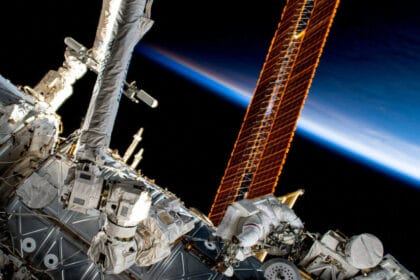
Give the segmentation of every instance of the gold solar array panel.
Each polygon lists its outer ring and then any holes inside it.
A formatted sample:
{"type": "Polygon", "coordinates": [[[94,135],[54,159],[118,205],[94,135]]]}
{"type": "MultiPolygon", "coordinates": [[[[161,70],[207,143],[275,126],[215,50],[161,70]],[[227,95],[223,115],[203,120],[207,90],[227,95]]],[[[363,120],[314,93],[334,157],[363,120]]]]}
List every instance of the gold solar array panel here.
{"type": "Polygon", "coordinates": [[[254,198],[274,192],[292,140],[298,119],[314,75],[339,2],[338,0],[289,0],[284,8],[279,25],[273,38],[252,99],[248,108],[224,175],[210,212],[209,217],[216,226],[220,222],[228,206],[235,201],[242,198],[254,198]]]}

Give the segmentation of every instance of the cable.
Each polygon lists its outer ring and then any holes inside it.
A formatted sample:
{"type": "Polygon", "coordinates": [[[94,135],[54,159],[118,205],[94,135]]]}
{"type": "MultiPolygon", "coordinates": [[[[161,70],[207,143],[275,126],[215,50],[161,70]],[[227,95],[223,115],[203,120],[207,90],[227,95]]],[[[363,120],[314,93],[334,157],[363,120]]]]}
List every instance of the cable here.
{"type": "MultiPolygon", "coordinates": [[[[13,212],[15,213],[11,213],[4,211],[0,211],[0,214],[6,214],[12,216],[12,215],[19,216],[30,216],[41,217],[46,218],[52,220],[61,225],[65,225],[60,219],[50,215],[38,213],[19,213],[13,212]]],[[[77,232],[72,229],[68,227],[65,227],[65,230],[69,231],[72,235],[77,236],[78,236],[79,239],[87,245],[90,245],[90,241],[88,241],[82,238],[77,232]]]]}
{"type": "Polygon", "coordinates": [[[0,164],[8,164],[17,163],[22,161],[25,160],[25,157],[22,157],[14,161],[0,161],[0,164]]]}
{"type": "Polygon", "coordinates": [[[1,177],[0,176],[0,180],[1,180],[7,185],[14,188],[15,187],[19,185],[21,183],[19,182],[15,184],[12,184],[8,182],[5,178],[1,177]]]}

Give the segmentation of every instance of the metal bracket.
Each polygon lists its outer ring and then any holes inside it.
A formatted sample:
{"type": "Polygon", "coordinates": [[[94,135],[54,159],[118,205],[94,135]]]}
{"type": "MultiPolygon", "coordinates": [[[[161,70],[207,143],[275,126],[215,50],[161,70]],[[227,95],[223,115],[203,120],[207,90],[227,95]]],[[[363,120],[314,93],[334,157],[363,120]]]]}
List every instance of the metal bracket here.
{"type": "MultiPolygon", "coordinates": [[[[99,67],[99,63],[91,53],[91,51],[71,37],[65,37],[64,42],[71,54],[72,55],[88,67],[88,69],[97,74],[99,67]]],[[[156,108],[158,105],[158,101],[145,91],[138,88],[135,81],[129,83],[124,81],[125,88],[123,94],[135,103],[143,102],[147,105],[152,108],[156,108]]]]}

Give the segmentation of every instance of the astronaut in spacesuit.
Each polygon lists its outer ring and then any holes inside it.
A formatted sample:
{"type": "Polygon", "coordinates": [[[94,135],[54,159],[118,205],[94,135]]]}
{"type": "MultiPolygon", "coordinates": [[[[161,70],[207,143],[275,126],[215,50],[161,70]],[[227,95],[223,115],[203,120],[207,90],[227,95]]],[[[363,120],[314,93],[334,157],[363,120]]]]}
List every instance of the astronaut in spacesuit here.
{"type": "Polygon", "coordinates": [[[293,210],[281,202],[273,195],[268,195],[262,197],[250,200],[245,199],[234,203],[229,206],[223,219],[216,231],[216,235],[224,240],[226,245],[223,251],[223,260],[225,269],[224,273],[228,275],[233,273],[233,267],[248,257],[253,255],[262,248],[269,249],[269,254],[282,255],[283,251],[278,248],[284,245],[288,245],[292,246],[298,239],[303,230],[303,224],[299,217],[297,217],[293,210]],[[270,246],[266,246],[268,241],[270,246]]]}

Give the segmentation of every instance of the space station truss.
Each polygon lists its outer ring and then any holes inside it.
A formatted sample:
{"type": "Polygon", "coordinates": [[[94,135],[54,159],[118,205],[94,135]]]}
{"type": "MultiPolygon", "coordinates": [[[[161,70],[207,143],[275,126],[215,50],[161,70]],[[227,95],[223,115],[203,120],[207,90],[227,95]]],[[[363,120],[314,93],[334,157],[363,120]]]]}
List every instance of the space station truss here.
{"type": "Polygon", "coordinates": [[[210,212],[209,217],[216,226],[220,222],[228,206],[236,200],[244,198],[253,198],[274,192],[294,134],[299,116],[308,92],[340,0],[289,0],[284,8],[279,25],[273,38],[255,89],[253,97],[247,111],[229,161],[210,212]]]}

